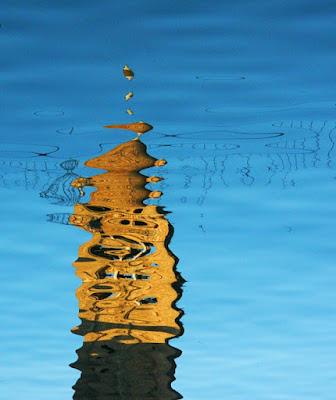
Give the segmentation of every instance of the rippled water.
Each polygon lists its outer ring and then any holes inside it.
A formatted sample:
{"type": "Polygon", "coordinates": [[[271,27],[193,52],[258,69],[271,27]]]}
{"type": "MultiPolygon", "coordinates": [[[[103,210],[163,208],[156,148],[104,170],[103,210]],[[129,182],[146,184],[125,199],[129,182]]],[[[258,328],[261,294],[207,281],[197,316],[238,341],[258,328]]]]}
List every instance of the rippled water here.
{"type": "Polygon", "coordinates": [[[0,382],[3,399],[133,399],[269,399],[335,399],[335,225],[336,109],[335,86],[335,1],[285,1],[187,2],[141,1],[130,3],[113,2],[17,1],[3,3],[0,32],[2,55],[2,123],[0,151],[0,203],[2,207],[2,357],[0,382]],[[134,131],[103,128],[112,124],[132,124],[142,120],[155,127],[133,142],[134,131]],[[121,73],[126,63],[136,75],[130,82],[121,73]],[[155,158],[168,160],[159,170],[153,163],[155,158]],[[111,160],[108,168],[102,165],[100,160],[111,160]],[[156,175],[164,180],[144,179],[156,175]],[[128,92],[133,92],[133,97],[125,101],[128,92]]]}

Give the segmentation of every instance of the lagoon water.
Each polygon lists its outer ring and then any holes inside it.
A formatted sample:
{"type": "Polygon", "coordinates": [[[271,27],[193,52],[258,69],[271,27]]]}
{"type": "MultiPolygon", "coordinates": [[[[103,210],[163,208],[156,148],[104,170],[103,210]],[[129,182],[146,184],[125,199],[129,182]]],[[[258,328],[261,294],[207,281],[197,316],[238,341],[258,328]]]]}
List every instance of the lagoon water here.
{"type": "Polygon", "coordinates": [[[335,248],[336,108],[335,85],[335,2],[310,0],[280,1],[160,1],[112,1],[1,1],[0,42],[2,52],[0,175],[0,202],[2,210],[1,256],[1,398],[46,399],[143,399],[280,400],[335,399],[336,300],[335,248]],[[155,127],[136,142],[132,131],[102,128],[111,124],[129,124],[142,120],[155,127]],[[157,253],[162,258],[157,269],[129,269],[130,262],[155,259],[157,253]],[[152,242],[137,240],[128,225],[147,225],[152,242]],[[128,82],[121,71],[126,63],[136,75],[128,82]],[[123,232],[106,234],[119,217],[123,232]],[[89,270],[91,256],[106,275],[89,270]],[[160,182],[143,182],[141,175],[163,177],[160,182]],[[154,167],[151,157],[168,161],[161,168],[154,167]],[[142,216],[129,216],[144,201],[142,216]],[[163,196],[145,199],[150,191],[161,191],[163,196]],[[113,237],[119,244],[101,244],[113,237]],[[127,102],[124,97],[131,90],[135,95],[127,102]],[[141,293],[132,298],[134,287],[141,293]],[[102,160],[112,160],[107,168],[102,160]],[[104,279],[104,286],[94,280],[104,279]]]}

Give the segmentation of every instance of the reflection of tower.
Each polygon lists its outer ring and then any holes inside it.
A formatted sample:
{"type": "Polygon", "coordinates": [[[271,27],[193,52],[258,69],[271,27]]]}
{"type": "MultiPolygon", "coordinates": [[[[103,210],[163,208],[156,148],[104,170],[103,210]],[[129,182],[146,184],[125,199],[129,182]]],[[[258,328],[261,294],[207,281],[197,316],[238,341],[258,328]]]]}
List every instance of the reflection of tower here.
{"type": "Polygon", "coordinates": [[[84,337],[84,345],[78,352],[78,359],[72,366],[81,371],[81,376],[74,387],[75,391],[74,399],[88,400],[97,399],[118,399],[141,400],[149,399],[172,400],[182,397],[170,387],[174,377],[175,364],[174,359],[180,355],[180,351],[170,346],[167,341],[182,334],[182,328],[179,322],[182,313],[175,304],[181,294],[182,279],[176,271],[177,258],[167,249],[172,233],[172,228],[161,209],[153,205],[144,205],[144,200],[149,197],[157,197],[160,192],[151,192],[145,188],[146,183],[161,180],[155,177],[147,178],[138,172],[142,169],[165,164],[164,160],[155,160],[146,153],[146,146],[137,139],[118,146],[109,152],[85,163],[89,167],[105,169],[106,173],[89,178],[79,178],[73,183],[74,187],[92,186],[98,187],[87,204],[75,204],[75,212],[70,218],[70,223],[92,233],[92,239],[79,248],[79,257],[74,264],[77,269],[76,274],[84,281],[77,293],[81,325],[72,331],[84,337]]]}

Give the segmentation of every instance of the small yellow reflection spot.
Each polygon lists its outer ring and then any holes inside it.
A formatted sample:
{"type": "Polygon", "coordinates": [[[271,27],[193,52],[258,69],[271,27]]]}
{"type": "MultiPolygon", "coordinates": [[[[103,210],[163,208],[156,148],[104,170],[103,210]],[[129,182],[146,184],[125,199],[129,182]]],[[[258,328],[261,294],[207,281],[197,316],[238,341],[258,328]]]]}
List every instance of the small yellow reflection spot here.
{"type": "Polygon", "coordinates": [[[164,166],[167,162],[167,161],[163,159],[160,159],[156,161],[154,165],[158,167],[164,166]]]}
{"type": "Polygon", "coordinates": [[[162,196],[162,192],[158,191],[154,191],[150,193],[148,197],[153,199],[158,198],[162,196]]]}
{"type": "Polygon", "coordinates": [[[126,96],[125,94],[125,98],[128,102],[129,99],[133,97],[133,92],[129,92],[126,96]]]}
{"type": "Polygon", "coordinates": [[[134,72],[126,65],[125,66],[123,69],[124,76],[127,78],[125,79],[132,80],[134,76],[134,72]]]}
{"type": "Polygon", "coordinates": [[[126,110],[127,114],[132,115],[133,115],[133,111],[130,109],[128,109],[126,110]]]}
{"type": "Polygon", "coordinates": [[[152,176],[153,177],[148,177],[146,180],[147,182],[152,183],[156,183],[162,181],[163,179],[162,177],[152,176]]]}

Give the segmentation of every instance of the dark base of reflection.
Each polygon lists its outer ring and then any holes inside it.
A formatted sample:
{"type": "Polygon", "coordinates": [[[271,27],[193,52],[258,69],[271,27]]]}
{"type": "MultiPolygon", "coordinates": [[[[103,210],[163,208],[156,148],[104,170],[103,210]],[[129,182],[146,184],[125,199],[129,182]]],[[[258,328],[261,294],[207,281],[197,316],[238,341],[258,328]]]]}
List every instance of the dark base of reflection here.
{"type": "Polygon", "coordinates": [[[176,365],[174,360],[181,355],[181,351],[165,343],[142,343],[130,344],[120,343],[116,338],[111,340],[101,340],[93,342],[85,342],[82,348],[77,351],[78,360],[70,366],[81,371],[81,376],[73,388],[75,392],[73,399],[78,400],[110,400],[115,399],[144,400],[151,399],[169,400],[182,399],[181,395],[170,387],[174,379],[176,365]]]}

